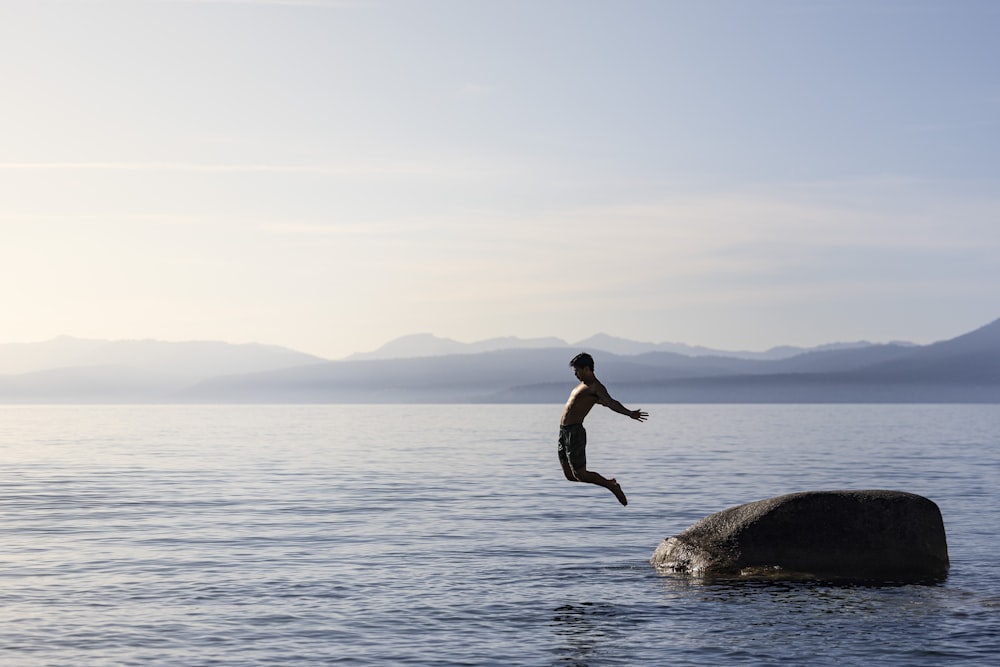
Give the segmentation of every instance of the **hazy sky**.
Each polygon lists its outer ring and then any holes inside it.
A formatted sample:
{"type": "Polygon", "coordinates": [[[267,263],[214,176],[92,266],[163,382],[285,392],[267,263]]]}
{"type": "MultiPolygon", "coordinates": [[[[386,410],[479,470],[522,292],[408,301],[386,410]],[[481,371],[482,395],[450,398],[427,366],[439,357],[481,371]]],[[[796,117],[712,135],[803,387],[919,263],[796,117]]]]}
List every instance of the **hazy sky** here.
{"type": "Polygon", "coordinates": [[[636,339],[747,349],[853,340],[933,342],[1000,318],[1000,3],[990,0],[757,0],[449,0],[2,0],[0,9],[0,342],[32,342],[59,336],[275,343],[331,358],[373,349],[397,336],[425,331],[465,342],[499,336],[584,338],[598,332],[636,339]]]}

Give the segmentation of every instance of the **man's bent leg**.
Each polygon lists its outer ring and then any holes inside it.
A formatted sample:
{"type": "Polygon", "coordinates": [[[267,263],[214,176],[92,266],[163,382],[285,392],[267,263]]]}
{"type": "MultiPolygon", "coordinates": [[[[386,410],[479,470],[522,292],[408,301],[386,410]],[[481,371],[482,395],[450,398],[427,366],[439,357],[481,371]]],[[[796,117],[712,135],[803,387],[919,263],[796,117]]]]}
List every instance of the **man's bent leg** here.
{"type": "Polygon", "coordinates": [[[608,489],[612,492],[623,506],[627,505],[627,499],[620,486],[614,478],[608,479],[598,473],[577,467],[573,472],[576,479],[582,482],[598,485],[608,489]]]}
{"type": "Polygon", "coordinates": [[[565,476],[568,481],[574,482],[579,481],[576,477],[574,471],[567,461],[561,460],[561,465],[565,476]]]}

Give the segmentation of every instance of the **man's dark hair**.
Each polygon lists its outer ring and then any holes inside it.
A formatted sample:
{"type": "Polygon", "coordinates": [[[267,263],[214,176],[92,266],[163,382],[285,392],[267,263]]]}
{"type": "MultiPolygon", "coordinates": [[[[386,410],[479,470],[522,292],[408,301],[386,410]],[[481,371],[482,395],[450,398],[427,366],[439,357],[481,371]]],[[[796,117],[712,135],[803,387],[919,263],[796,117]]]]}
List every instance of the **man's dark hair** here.
{"type": "Polygon", "coordinates": [[[569,365],[574,368],[587,368],[593,371],[594,369],[594,361],[591,355],[587,353],[580,353],[571,360],[569,365]]]}

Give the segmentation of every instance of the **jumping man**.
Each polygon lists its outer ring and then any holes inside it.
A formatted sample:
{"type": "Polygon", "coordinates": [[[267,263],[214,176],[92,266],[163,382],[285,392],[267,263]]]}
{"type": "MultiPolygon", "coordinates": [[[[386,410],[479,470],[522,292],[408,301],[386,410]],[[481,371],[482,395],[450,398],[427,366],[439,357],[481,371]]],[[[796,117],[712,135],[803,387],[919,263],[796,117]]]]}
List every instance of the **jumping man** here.
{"type": "Polygon", "coordinates": [[[595,484],[609,489],[617,498],[622,505],[627,505],[627,499],[620,486],[614,478],[608,479],[597,473],[586,469],[586,432],[583,426],[583,421],[593,406],[599,403],[620,414],[626,415],[640,422],[647,418],[647,413],[639,410],[629,410],[618,401],[610,396],[609,392],[594,374],[594,361],[590,354],[582,353],[572,359],[569,365],[573,367],[575,375],[581,382],[571,393],[566,404],[561,418],[558,445],[558,456],[567,480],[595,484]]]}

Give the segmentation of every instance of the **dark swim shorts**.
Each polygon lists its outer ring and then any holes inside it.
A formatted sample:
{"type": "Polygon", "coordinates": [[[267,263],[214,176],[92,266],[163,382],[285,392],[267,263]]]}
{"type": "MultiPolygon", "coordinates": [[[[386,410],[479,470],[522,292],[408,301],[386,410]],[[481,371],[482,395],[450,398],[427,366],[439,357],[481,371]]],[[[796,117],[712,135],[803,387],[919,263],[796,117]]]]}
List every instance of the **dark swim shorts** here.
{"type": "Polygon", "coordinates": [[[558,455],[561,463],[568,463],[573,470],[586,469],[586,431],[581,423],[560,427],[558,443],[558,455]]]}

